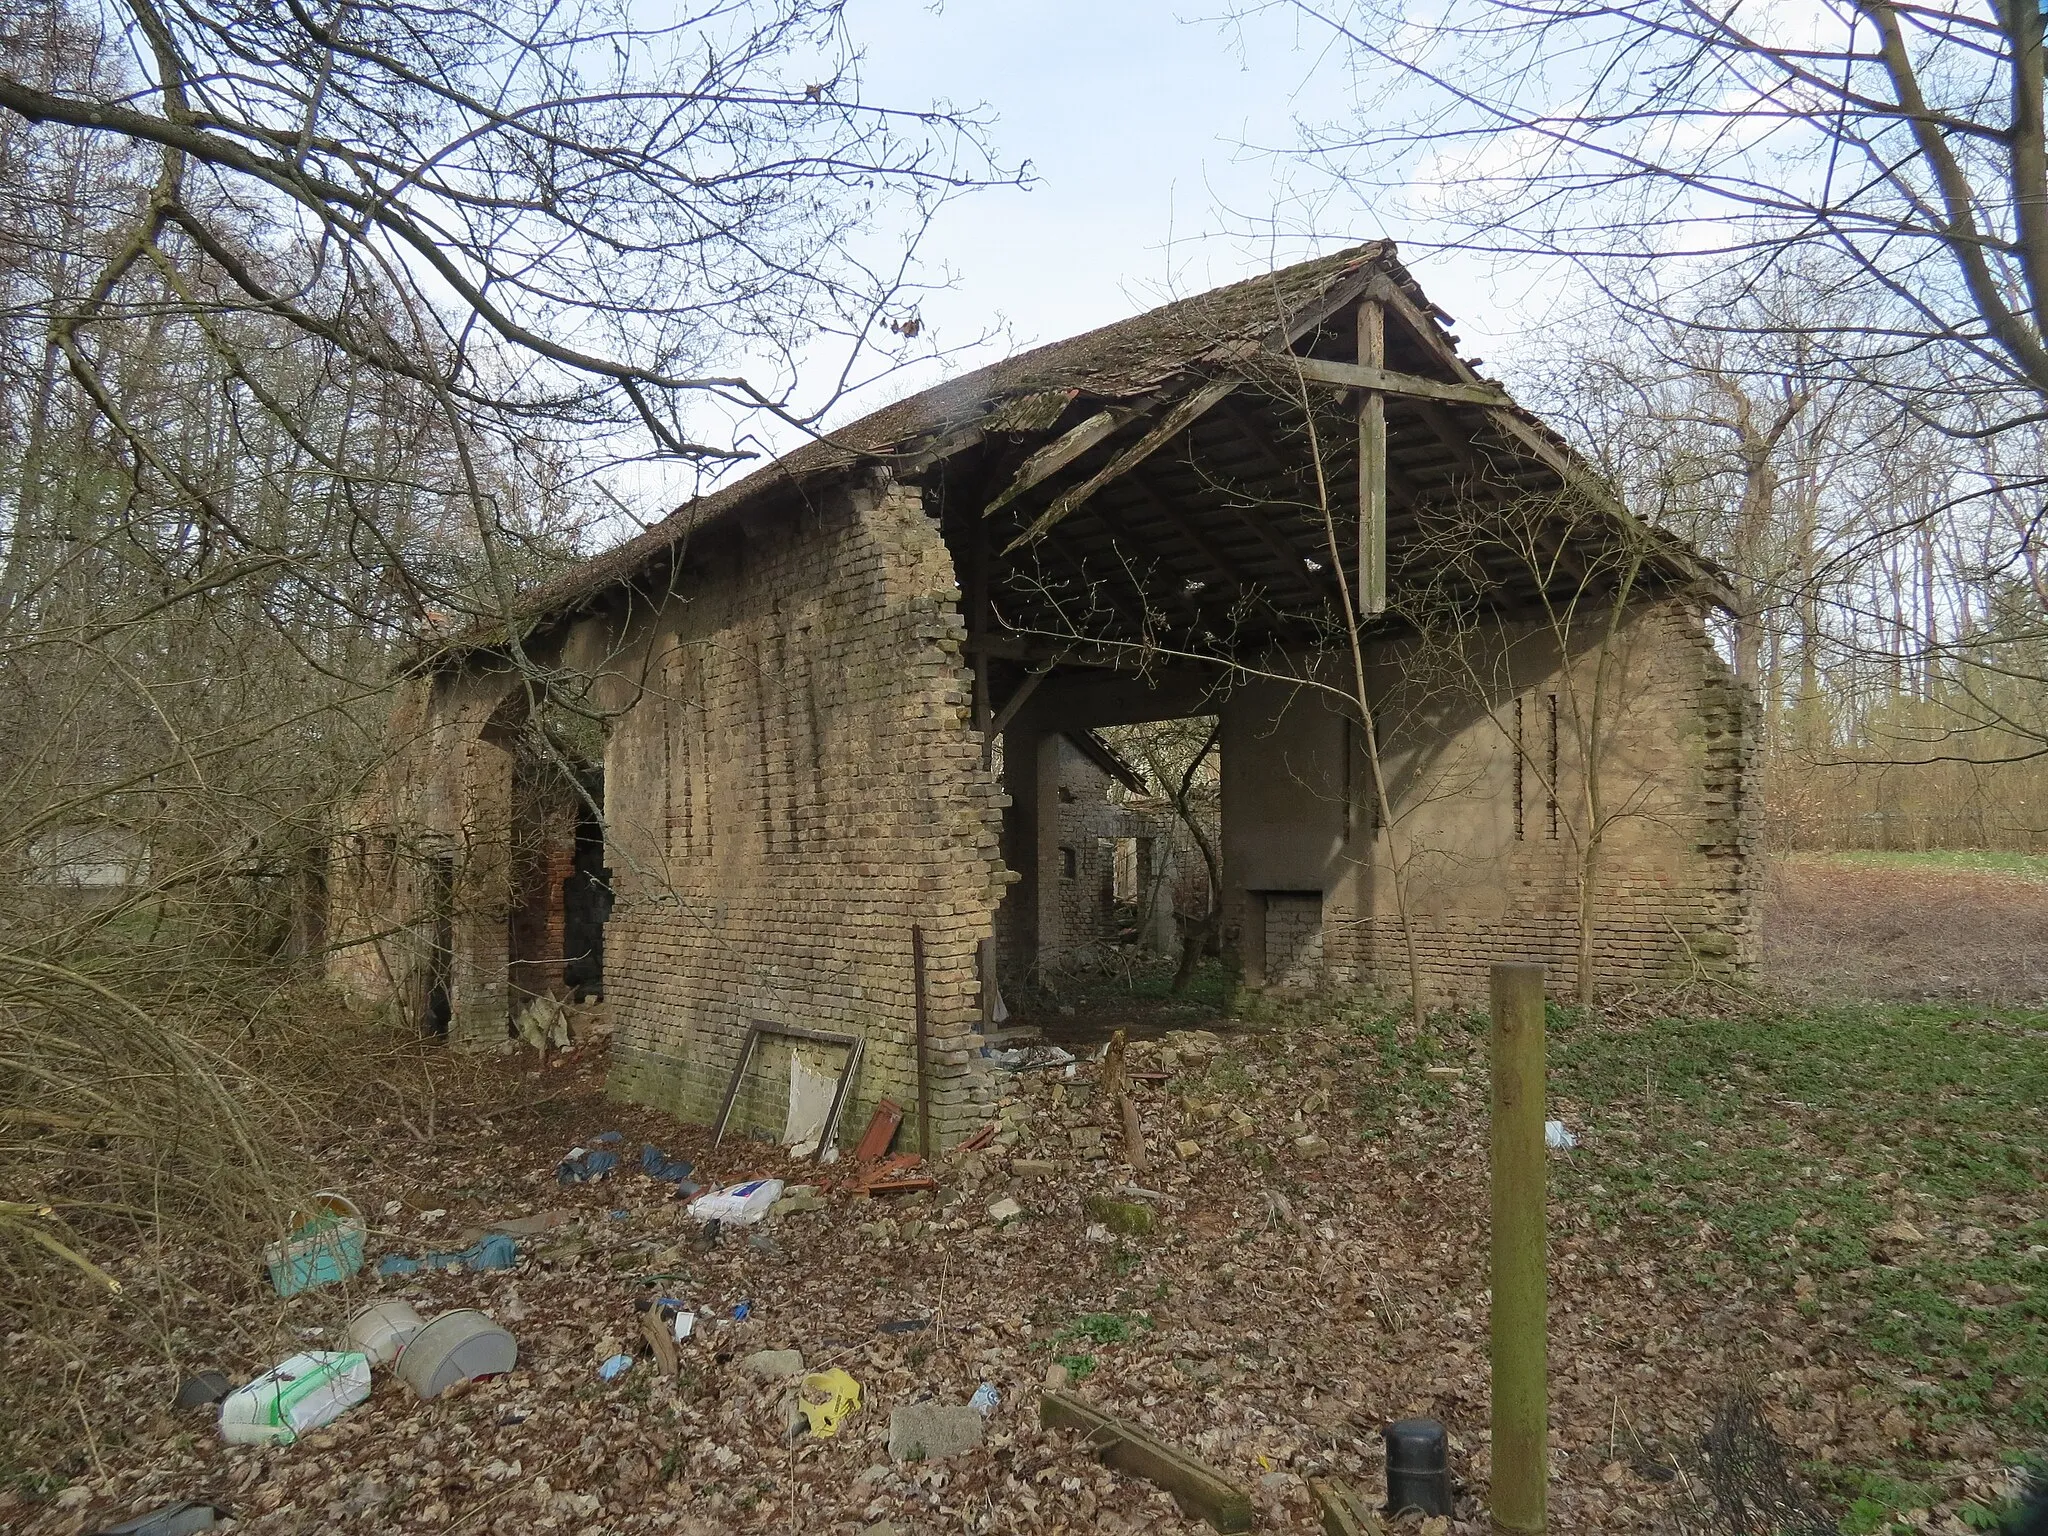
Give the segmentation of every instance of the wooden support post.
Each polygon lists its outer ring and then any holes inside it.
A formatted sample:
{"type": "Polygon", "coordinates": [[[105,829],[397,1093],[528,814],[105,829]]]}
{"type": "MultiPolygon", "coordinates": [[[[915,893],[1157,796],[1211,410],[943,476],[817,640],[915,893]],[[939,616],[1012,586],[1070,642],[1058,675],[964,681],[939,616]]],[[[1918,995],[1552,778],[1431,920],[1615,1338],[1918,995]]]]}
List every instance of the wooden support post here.
{"type": "MultiPolygon", "coordinates": [[[[1387,435],[1384,394],[1376,390],[1361,391],[1358,403],[1359,450],[1359,501],[1357,606],[1360,619],[1374,619],[1386,609],[1387,509],[1387,435]]],[[[1385,368],[1385,314],[1378,300],[1361,300],[1356,312],[1356,363],[1363,368],[1385,368]]]]}
{"type": "Polygon", "coordinates": [[[984,771],[992,768],[995,732],[993,725],[989,655],[987,650],[992,602],[989,587],[989,539],[986,524],[977,518],[970,530],[971,556],[969,603],[970,654],[973,666],[973,687],[974,724],[982,739],[982,759],[984,771]]]}
{"type": "Polygon", "coordinates": [[[1167,1446],[1133,1424],[1114,1418],[1069,1393],[1047,1392],[1040,1400],[1041,1425],[1078,1430],[1109,1464],[1154,1483],[1170,1493],[1184,1513],[1203,1519],[1218,1532],[1246,1532],[1252,1529],[1250,1501],[1245,1492],[1228,1482],[1220,1473],[1196,1459],[1167,1446]]]}
{"type": "Polygon", "coordinates": [[[1491,973],[1491,1207],[1492,1510],[1496,1530],[1527,1536],[1545,1531],[1547,1484],[1547,1347],[1544,966],[1495,963],[1491,973]]]}
{"type": "Polygon", "coordinates": [[[934,1150],[931,1139],[928,1058],[928,1019],[926,989],[926,968],[924,938],[921,925],[912,925],[914,989],[918,1138],[920,1154],[929,1158],[934,1150]]]}

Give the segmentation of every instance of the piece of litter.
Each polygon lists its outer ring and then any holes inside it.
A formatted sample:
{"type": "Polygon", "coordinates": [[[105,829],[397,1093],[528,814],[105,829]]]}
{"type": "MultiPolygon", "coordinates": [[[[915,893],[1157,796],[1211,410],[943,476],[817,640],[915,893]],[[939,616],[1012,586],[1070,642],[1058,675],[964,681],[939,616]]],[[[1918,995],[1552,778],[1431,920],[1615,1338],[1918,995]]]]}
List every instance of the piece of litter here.
{"type": "Polygon", "coordinates": [[[784,1182],[776,1178],[746,1182],[699,1196],[690,1203],[688,1211],[692,1219],[708,1222],[715,1220],[729,1226],[745,1226],[760,1221],[781,1197],[784,1190],[784,1182]]]}
{"type": "Polygon", "coordinates": [[[798,1403],[813,1435],[821,1438],[835,1436],[843,1418],[860,1408],[861,1390],[857,1381],[844,1370],[836,1368],[804,1377],[798,1403]]]}
{"type": "Polygon", "coordinates": [[[1570,1150],[1578,1145],[1577,1137],[1569,1130],[1561,1120],[1547,1120],[1544,1127],[1546,1147],[1553,1150],[1570,1150]]]}
{"type": "Polygon", "coordinates": [[[599,1366],[598,1371],[600,1378],[606,1381],[612,1381],[630,1370],[634,1362],[629,1355],[621,1353],[610,1357],[599,1366]]]}
{"type": "Polygon", "coordinates": [[[993,1414],[999,1404],[1000,1398],[997,1390],[992,1384],[983,1382],[971,1396],[969,1405],[978,1410],[985,1419],[993,1414]]]}

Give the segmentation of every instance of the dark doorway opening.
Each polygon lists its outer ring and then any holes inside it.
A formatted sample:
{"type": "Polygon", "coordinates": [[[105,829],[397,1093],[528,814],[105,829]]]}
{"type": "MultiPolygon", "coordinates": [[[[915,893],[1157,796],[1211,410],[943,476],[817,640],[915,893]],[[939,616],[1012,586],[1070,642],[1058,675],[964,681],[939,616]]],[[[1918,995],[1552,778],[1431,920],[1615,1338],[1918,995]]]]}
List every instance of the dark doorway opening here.
{"type": "Polygon", "coordinates": [[[421,1018],[423,1034],[435,1039],[446,1040],[452,1018],[453,920],[454,864],[451,857],[433,857],[427,870],[427,909],[432,929],[421,1018]]]}
{"type": "Polygon", "coordinates": [[[603,827],[595,808],[603,804],[603,769],[592,769],[583,778],[584,795],[579,797],[571,871],[561,884],[564,943],[563,981],[572,1001],[602,1001],[604,994],[604,928],[613,904],[612,871],[605,866],[603,827]]]}

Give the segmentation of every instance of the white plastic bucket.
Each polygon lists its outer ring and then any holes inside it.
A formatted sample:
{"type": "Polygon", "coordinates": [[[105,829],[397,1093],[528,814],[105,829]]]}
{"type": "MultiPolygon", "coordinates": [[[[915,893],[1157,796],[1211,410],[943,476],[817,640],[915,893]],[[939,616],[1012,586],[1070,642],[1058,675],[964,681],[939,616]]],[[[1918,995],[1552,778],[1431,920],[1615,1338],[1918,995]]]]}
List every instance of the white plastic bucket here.
{"type": "Polygon", "coordinates": [[[352,1315],[347,1325],[345,1337],[349,1347],[365,1355],[373,1366],[389,1365],[397,1359],[411,1338],[422,1330],[425,1324],[411,1305],[401,1300],[382,1300],[365,1305],[352,1315]]]}

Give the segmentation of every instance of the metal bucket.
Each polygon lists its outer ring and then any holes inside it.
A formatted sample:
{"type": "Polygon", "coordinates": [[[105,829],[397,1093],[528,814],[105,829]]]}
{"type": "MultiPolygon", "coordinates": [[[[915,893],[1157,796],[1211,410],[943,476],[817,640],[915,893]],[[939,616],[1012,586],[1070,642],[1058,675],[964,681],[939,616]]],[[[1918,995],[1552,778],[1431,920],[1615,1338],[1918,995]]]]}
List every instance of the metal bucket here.
{"type": "Polygon", "coordinates": [[[432,1399],[458,1382],[509,1372],[516,1366],[517,1346],[512,1335],[479,1311],[464,1309],[443,1313],[429,1322],[405,1344],[395,1371],[422,1398],[432,1399]]]}
{"type": "Polygon", "coordinates": [[[388,1365],[397,1360],[409,1341],[426,1326],[410,1304],[401,1300],[384,1300],[367,1304],[352,1315],[348,1322],[345,1335],[348,1347],[366,1355],[373,1365],[388,1365]]]}

